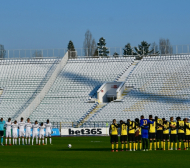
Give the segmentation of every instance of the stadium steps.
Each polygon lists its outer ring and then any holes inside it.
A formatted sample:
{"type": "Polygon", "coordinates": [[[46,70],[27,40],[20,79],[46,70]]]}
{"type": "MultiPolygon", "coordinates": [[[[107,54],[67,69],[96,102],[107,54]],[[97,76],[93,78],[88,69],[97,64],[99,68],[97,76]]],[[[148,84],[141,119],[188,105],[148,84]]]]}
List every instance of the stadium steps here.
{"type": "Polygon", "coordinates": [[[107,105],[107,103],[100,103],[102,104],[97,104],[97,106],[93,109],[91,110],[89,114],[87,114],[84,118],[77,126],[78,127],[82,126],[88,119],[98,111],[103,108],[103,107],[107,105]]]}

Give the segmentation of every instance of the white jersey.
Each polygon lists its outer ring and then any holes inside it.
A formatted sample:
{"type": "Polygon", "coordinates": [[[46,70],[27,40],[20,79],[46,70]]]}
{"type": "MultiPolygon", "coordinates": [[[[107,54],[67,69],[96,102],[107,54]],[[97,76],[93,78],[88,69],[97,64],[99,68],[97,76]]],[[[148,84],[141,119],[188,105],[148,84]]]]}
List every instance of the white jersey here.
{"type": "Polygon", "coordinates": [[[20,122],[18,123],[19,129],[19,131],[24,131],[25,123],[26,122],[20,122]]]}
{"type": "Polygon", "coordinates": [[[18,125],[18,123],[14,124],[14,122],[12,125],[12,129],[13,133],[17,133],[18,125]]]}
{"type": "Polygon", "coordinates": [[[38,130],[39,126],[38,124],[34,124],[32,125],[33,131],[33,133],[37,133],[37,128],[38,130]]]}
{"type": "Polygon", "coordinates": [[[6,122],[6,131],[10,131],[11,133],[11,126],[12,126],[11,122],[6,122]]]}
{"type": "Polygon", "coordinates": [[[30,132],[31,130],[32,124],[30,122],[26,122],[25,124],[26,130],[26,132],[30,132]]]}
{"type": "Polygon", "coordinates": [[[47,123],[45,124],[46,132],[51,132],[52,126],[52,124],[51,123],[47,123]]]}

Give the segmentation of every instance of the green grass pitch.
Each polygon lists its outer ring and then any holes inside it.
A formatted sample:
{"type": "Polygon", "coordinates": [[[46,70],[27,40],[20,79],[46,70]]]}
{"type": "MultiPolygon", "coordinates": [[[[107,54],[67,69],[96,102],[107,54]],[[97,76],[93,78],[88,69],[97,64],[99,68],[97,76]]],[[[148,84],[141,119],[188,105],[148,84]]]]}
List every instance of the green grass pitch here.
{"type": "MultiPolygon", "coordinates": [[[[82,168],[91,167],[105,167],[124,167],[128,168],[133,167],[172,167],[185,167],[189,166],[190,154],[190,150],[186,151],[150,151],[146,152],[140,151],[131,152],[127,151],[114,153],[111,152],[111,146],[109,137],[52,137],[53,145],[42,146],[42,145],[26,146],[0,146],[0,167],[26,167],[24,168],[33,167],[38,167],[42,168],[51,167],[84,167],[82,168]],[[67,148],[68,143],[72,144],[72,148],[67,148]]],[[[119,143],[119,149],[121,146],[119,143]]]]}

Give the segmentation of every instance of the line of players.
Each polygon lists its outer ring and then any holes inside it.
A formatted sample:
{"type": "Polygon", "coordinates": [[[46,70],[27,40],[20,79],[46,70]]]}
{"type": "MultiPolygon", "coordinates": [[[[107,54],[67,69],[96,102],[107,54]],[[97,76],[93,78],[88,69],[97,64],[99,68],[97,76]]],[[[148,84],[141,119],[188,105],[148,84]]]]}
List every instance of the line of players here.
{"type": "Polygon", "coordinates": [[[6,127],[6,134],[5,145],[7,145],[8,144],[7,141],[9,140],[9,145],[17,145],[17,140],[18,138],[18,143],[20,146],[20,139],[22,139],[22,145],[30,145],[31,129],[31,128],[33,129],[32,134],[32,145],[34,144],[34,140],[36,137],[36,145],[40,145],[42,140],[42,145],[46,145],[47,145],[47,140],[48,136],[49,138],[50,145],[52,145],[51,132],[52,126],[48,119],[46,123],[41,123],[40,126],[36,120],[34,124],[31,124],[30,119],[29,117],[27,120],[27,122],[24,122],[24,118],[23,120],[22,116],[20,122],[17,123],[17,121],[11,122],[11,118],[10,117],[6,123],[3,119],[4,118],[1,118],[0,123],[0,128],[1,144],[3,147],[3,139],[4,131],[4,127],[6,127]],[[11,127],[12,129],[12,144],[11,141],[11,127]],[[17,131],[19,127],[19,139],[17,131]],[[45,144],[44,143],[44,132],[45,134],[45,144]],[[24,134],[24,129],[26,129],[26,134],[24,134]],[[39,136],[38,135],[38,128],[39,130],[39,136]],[[46,129],[45,133],[44,131],[44,129],[46,129]],[[25,139],[25,144],[24,141],[24,137],[25,139]],[[39,138],[39,142],[38,139],[38,137],[39,138]]]}
{"type": "Polygon", "coordinates": [[[140,121],[137,117],[134,122],[129,119],[128,118],[127,123],[126,123],[121,120],[120,119],[120,124],[117,124],[115,118],[110,126],[110,132],[112,148],[112,152],[114,152],[114,142],[116,147],[116,152],[118,152],[118,128],[120,128],[121,132],[120,137],[121,147],[121,151],[124,151],[124,144],[127,152],[128,148],[128,141],[129,143],[129,151],[134,151],[139,149],[142,150],[142,144],[143,146],[143,151],[148,151],[148,138],[149,140],[149,150],[159,150],[161,145],[161,150],[166,150],[166,143],[167,141],[168,150],[173,150],[175,144],[175,150],[181,150],[182,141],[184,144],[184,150],[188,150],[188,147],[190,147],[190,123],[189,123],[187,118],[184,118],[182,121],[180,117],[176,117],[177,123],[176,120],[175,122],[173,117],[170,117],[170,121],[165,120],[165,118],[160,119],[156,116],[154,120],[152,115],[149,115],[149,121],[148,119],[144,119],[144,116],[141,116],[141,120],[140,121]],[[177,137],[179,142],[177,145],[177,137]],[[141,123],[141,121],[143,122],[145,123],[141,123]],[[133,143],[133,148],[132,146],[133,143]]]}

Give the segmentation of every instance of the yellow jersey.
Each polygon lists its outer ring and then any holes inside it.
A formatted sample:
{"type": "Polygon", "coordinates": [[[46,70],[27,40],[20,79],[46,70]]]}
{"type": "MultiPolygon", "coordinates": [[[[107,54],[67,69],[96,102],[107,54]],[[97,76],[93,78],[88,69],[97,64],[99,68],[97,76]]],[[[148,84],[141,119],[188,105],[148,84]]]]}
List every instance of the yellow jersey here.
{"type": "Polygon", "coordinates": [[[163,127],[160,126],[163,125],[163,120],[159,118],[158,118],[156,122],[157,131],[158,130],[163,130],[163,127]]]}
{"type": "Polygon", "coordinates": [[[168,121],[166,121],[165,123],[164,121],[163,134],[169,134],[169,125],[170,125],[168,121]]]}
{"type": "Polygon", "coordinates": [[[149,133],[155,133],[156,131],[156,125],[154,120],[152,119],[150,119],[150,121],[154,121],[154,123],[153,124],[149,124],[149,133]]]}
{"type": "Polygon", "coordinates": [[[178,121],[177,123],[178,129],[178,133],[184,133],[184,125],[185,127],[184,121],[178,121]]]}
{"type": "Polygon", "coordinates": [[[126,123],[122,123],[120,126],[121,131],[121,135],[127,135],[127,131],[128,127],[126,123]]]}
{"type": "Polygon", "coordinates": [[[131,121],[129,123],[129,134],[135,134],[135,122],[131,121]]]}
{"type": "Polygon", "coordinates": [[[185,135],[190,135],[190,123],[185,123],[185,135]]]}
{"type": "Polygon", "coordinates": [[[111,124],[110,127],[110,134],[113,135],[118,135],[118,125],[116,124],[111,124]]]}
{"type": "MultiPolygon", "coordinates": [[[[177,128],[174,128],[170,127],[171,129],[171,134],[177,134],[177,128]]],[[[177,125],[177,123],[172,121],[171,120],[170,125],[171,125],[176,127],[177,125]]]]}

